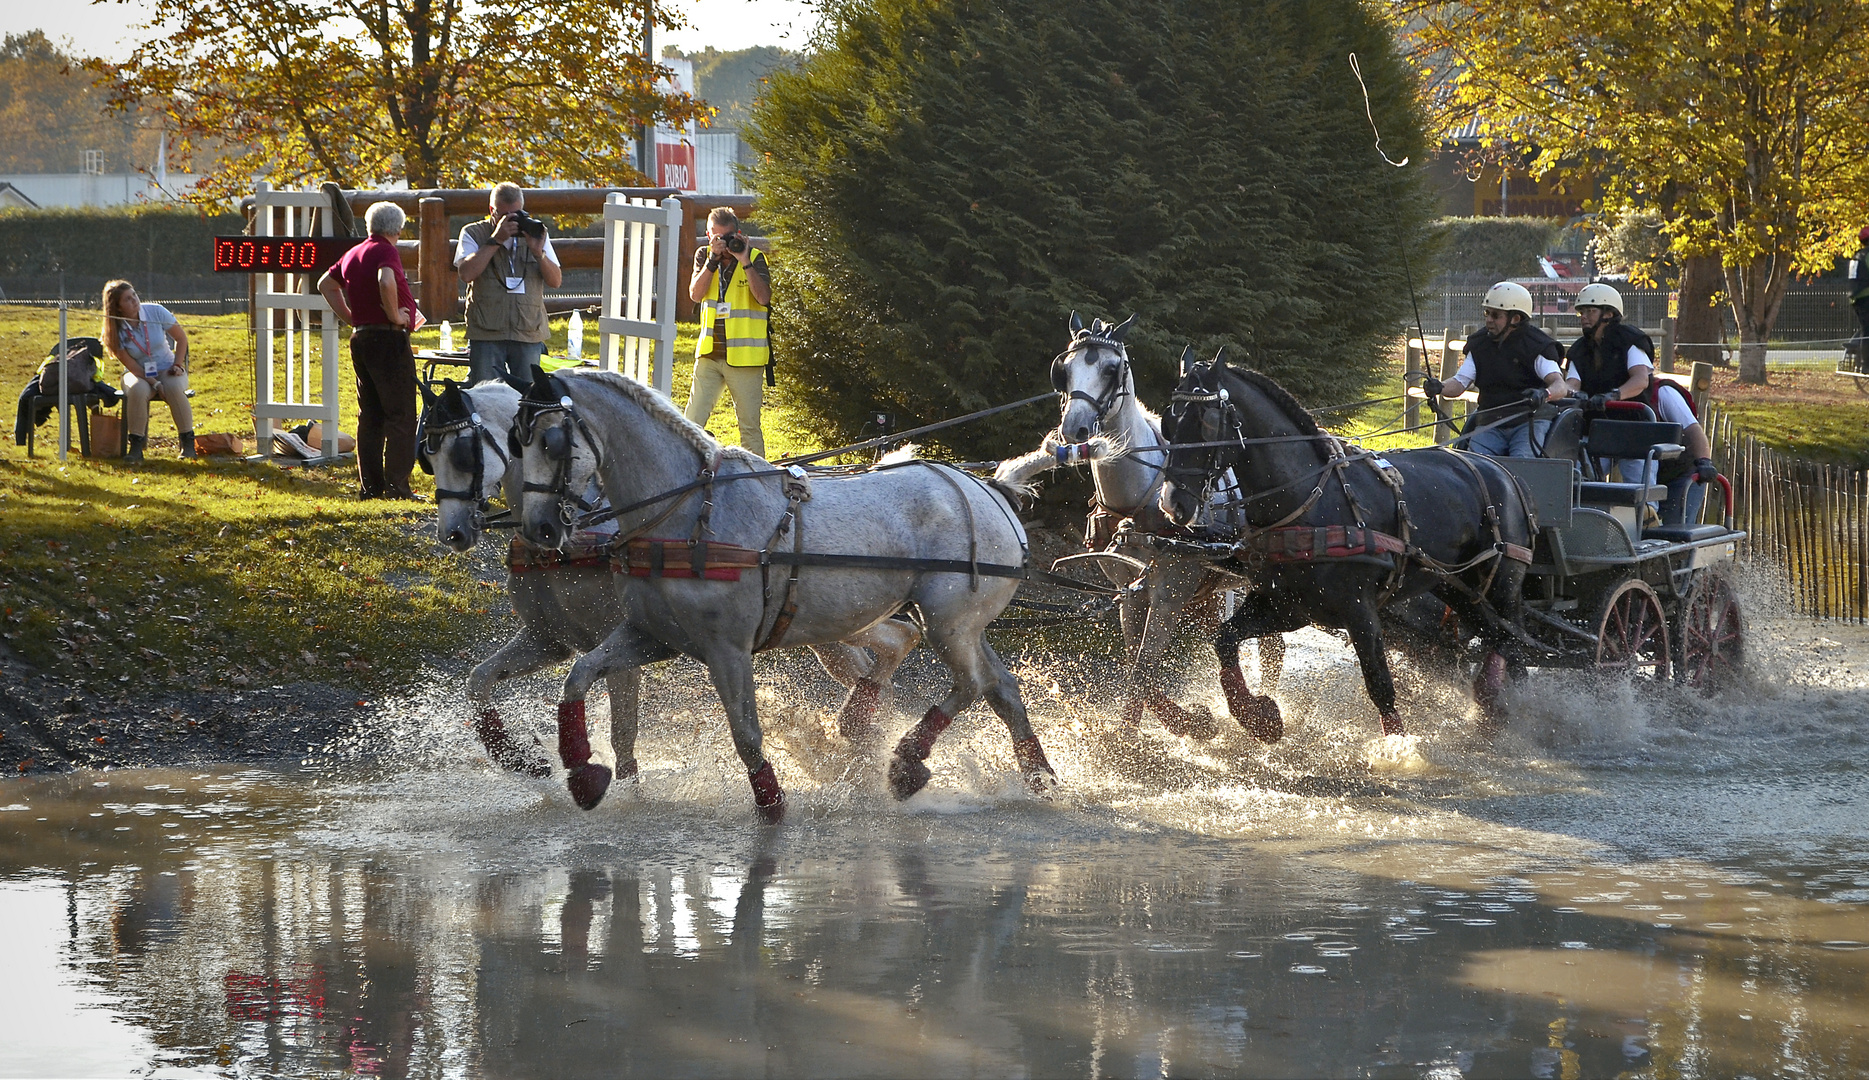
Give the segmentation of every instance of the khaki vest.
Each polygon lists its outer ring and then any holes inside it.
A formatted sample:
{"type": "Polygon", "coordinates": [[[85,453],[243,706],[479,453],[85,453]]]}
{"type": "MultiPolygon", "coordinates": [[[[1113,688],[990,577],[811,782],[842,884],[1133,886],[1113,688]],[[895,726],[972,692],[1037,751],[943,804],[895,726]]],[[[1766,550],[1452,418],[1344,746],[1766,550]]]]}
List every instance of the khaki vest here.
{"type": "Polygon", "coordinates": [[[490,219],[472,223],[463,231],[482,248],[493,246],[498,248],[482,273],[468,284],[466,329],[468,340],[500,340],[540,343],[547,341],[548,331],[544,300],[544,286],[538,258],[522,238],[513,251],[491,240],[495,222],[490,219]],[[525,277],[524,295],[509,293],[504,284],[508,275],[525,277]]]}
{"type": "MultiPolygon", "coordinates": [[[[723,302],[716,278],[708,299],[701,304],[701,323],[695,354],[697,359],[705,358],[712,352],[716,335],[724,336],[726,344],[726,362],[731,367],[764,367],[769,361],[768,309],[754,298],[748,280],[751,269],[744,265],[736,268],[728,284],[723,302]],[[724,303],[726,310],[725,318],[721,318],[720,307],[724,303]]],[[[749,248],[747,256],[749,261],[759,253],[749,248]]]]}

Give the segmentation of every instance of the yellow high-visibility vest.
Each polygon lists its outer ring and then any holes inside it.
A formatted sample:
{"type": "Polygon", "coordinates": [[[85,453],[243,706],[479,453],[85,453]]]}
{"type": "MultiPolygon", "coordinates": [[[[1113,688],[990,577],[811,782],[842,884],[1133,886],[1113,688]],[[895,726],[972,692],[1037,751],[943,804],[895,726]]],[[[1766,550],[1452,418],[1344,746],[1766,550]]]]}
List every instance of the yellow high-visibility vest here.
{"type": "Polygon", "coordinates": [[[744,264],[736,268],[721,299],[718,288],[713,290],[714,296],[703,302],[700,329],[695,355],[698,360],[713,352],[715,335],[723,325],[727,349],[726,360],[729,366],[764,367],[769,362],[768,308],[755,300],[750,287],[750,266],[744,264]]]}

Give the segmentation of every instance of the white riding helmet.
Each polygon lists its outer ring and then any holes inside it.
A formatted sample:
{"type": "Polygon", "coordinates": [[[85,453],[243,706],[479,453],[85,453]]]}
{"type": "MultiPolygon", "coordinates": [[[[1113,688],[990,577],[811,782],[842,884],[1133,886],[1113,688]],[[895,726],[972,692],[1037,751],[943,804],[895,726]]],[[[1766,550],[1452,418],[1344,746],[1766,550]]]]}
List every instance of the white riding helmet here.
{"type": "Polygon", "coordinates": [[[1519,284],[1507,281],[1494,284],[1487,292],[1482,301],[1482,308],[1509,312],[1517,311],[1529,318],[1535,314],[1532,297],[1528,289],[1519,284]]]}
{"type": "Polygon", "coordinates": [[[1619,317],[1623,314],[1623,301],[1618,291],[1609,285],[1601,283],[1594,283],[1586,286],[1578,293],[1573,303],[1573,309],[1589,306],[1604,307],[1615,311],[1619,317]]]}

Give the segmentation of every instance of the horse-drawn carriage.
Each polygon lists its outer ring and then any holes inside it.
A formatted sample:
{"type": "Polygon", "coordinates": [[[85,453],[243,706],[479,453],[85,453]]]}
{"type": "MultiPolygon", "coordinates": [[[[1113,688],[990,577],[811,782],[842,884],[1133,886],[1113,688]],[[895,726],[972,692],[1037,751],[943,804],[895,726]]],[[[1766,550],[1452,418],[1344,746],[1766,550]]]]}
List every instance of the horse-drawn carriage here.
{"type": "Polygon", "coordinates": [[[1743,657],[1743,629],[1736,593],[1726,572],[1745,533],[1732,529],[1732,488],[1725,476],[1716,477],[1724,506],[1720,524],[1645,524],[1648,509],[1668,496],[1663,485],[1597,480],[1591,463],[1606,460],[1647,460],[1651,468],[1684,454],[1679,424],[1657,422],[1644,406],[1635,406],[1643,415],[1636,419],[1587,418],[1580,409],[1564,409],[1554,424],[1542,459],[1497,459],[1528,491],[1538,533],[1524,581],[1524,628],[1551,652],[1534,663],[1628,673],[1638,678],[1664,680],[1672,676],[1695,687],[1712,688],[1731,675],[1743,657]]]}

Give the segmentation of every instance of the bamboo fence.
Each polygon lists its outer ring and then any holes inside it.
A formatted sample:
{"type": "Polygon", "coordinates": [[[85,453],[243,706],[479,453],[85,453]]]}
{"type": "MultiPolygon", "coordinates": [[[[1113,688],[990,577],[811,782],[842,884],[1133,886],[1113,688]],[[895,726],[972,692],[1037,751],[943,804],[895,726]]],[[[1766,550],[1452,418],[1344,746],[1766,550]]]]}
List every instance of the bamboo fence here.
{"type": "MultiPolygon", "coordinates": [[[[1796,610],[1813,618],[1869,622],[1869,487],[1869,473],[1800,459],[1761,445],[1755,437],[1738,432],[1730,416],[1710,405],[1704,424],[1721,471],[1734,483],[1734,526],[1749,533],[1739,552],[1751,564],[1777,576],[1796,610]]],[[[1718,503],[1717,492],[1709,492],[1709,503],[1718,503]]]]}

